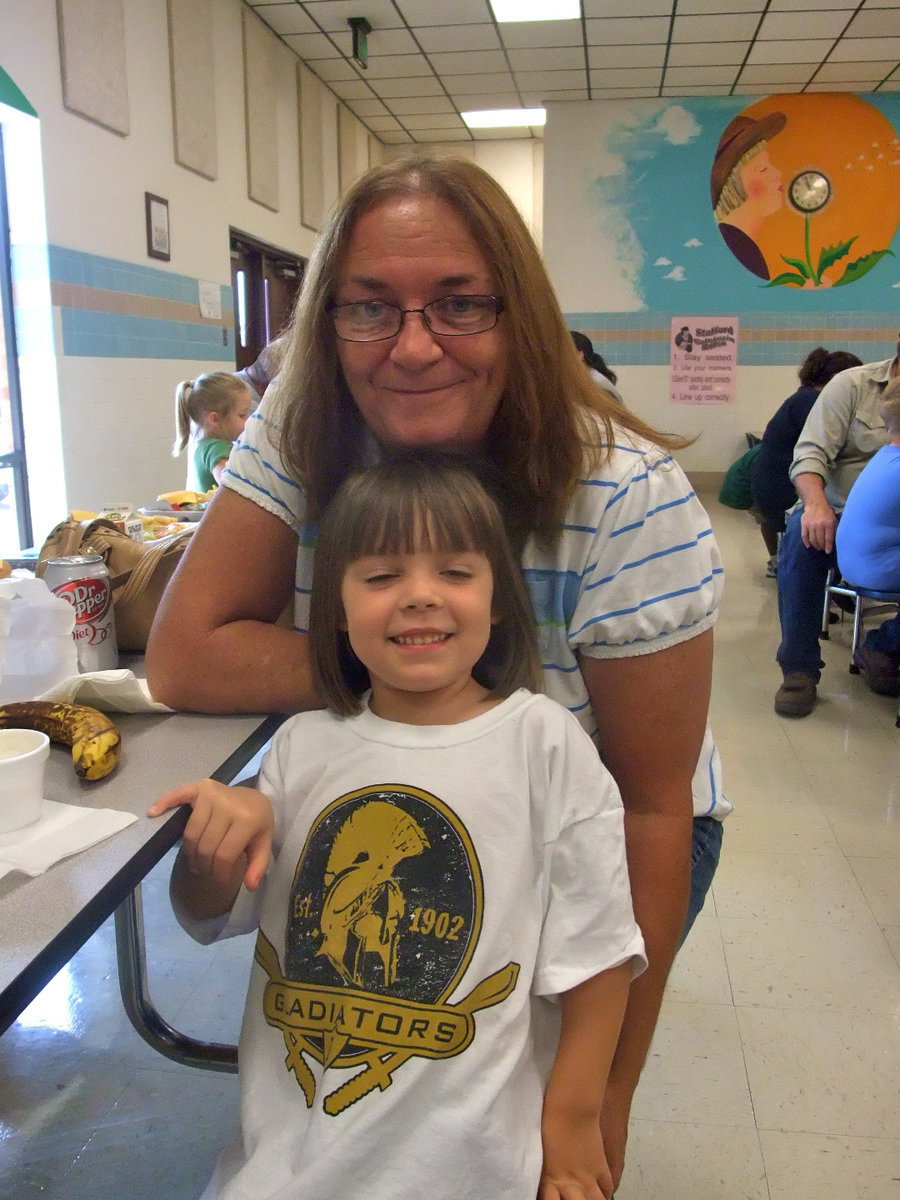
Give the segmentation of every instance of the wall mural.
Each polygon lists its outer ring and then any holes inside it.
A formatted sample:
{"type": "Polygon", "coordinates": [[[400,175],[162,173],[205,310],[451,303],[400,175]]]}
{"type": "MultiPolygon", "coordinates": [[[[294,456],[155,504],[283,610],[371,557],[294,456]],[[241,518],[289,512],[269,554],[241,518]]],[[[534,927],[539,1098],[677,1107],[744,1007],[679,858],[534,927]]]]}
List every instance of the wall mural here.
{"type": "Polygon", "coordinates": [[[900,146],[887,118],[858,96],[833,94],[828,96],[790,95],[769,98],[751,105],[728,123],[719,138],[710,173],[711,200],[719,232],[732,254],[749,271],[772,286],[811,288],[841,286],[857,282],[891,252],[890,243],[897,230],[900,146]],[[828,112],[827,122],[822,119],[825,104],[828,112]]]}
{"type": "Polygon", "coordinates": [[[773,94],[748,103],[748,97],[705,97],[550,105],[545,152],[545,252],[566,310],[574,313],[625,312],[796,312],[807,316],[834,311],[896,312],[900,295],[900,93],[773,94]]]}

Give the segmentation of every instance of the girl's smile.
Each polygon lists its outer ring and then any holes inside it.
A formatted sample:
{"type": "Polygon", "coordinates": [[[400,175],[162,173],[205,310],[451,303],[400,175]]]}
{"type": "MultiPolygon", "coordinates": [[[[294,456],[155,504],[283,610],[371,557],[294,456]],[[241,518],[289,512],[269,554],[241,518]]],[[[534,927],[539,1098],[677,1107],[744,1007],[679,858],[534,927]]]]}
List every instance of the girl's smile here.
{"type": "Polygon", "coordinates": [[[478,710],[487,692],[472,678],[471,671],[486,649],[493,624],[493,576],[487,556],[475,551],[420,551],[369,556],[352,562],[346,570],[341,591],[346,630],[354,653],[367,665],[372,685],[371,709],[379,716],[408,723],[421,723],[432,705],[440,702],[448,714],[441,723],[452,723],[478,710]]]}

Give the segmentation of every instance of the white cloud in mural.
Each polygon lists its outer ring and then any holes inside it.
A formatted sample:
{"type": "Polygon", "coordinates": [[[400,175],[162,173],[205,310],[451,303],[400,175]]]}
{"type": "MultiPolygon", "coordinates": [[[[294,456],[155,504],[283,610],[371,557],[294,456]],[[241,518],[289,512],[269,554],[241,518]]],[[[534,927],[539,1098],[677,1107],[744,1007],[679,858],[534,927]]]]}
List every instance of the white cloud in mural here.
{"type": "Polygon", "coordinates": [[[684,246],[692,248],[702,246],[703,244],[701,240],[695,237],[690,239],[684,243],[684,246]]]}
{"type": "Polygon", "coordinates": [[[672,264],[671,260],[665,257],[660,257],[654,262],[654,266],[671,266],[672,264]]]}
{"type": "Polygon", "coordinates": [[[685,145],[700,134],[701,128],[691,113],[680,105],[670,105],[664,109],[651,130],[661,132],[672,145],[685,145]]]}
{"type": "Polygon", "coordinates": [[[678,282],[684,281],[686,277],[685,268],[679,265],[674,267],[670,272],[663,276],[664,279],[669,279],[678,282]]]}

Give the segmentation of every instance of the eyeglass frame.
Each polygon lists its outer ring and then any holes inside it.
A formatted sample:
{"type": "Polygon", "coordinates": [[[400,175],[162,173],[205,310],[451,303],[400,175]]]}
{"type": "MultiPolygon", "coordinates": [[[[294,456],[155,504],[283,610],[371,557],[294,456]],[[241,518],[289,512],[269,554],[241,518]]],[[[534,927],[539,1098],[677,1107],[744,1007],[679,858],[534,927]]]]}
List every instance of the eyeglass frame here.
{"type": "Polygon", "coordinates": [[[367,300],[347,302],[342,305],[332,301],[326,305],[326,312],[331,319],[335,334],[339,340],[355,344],[367,344],[394,338],[402,332],[406,314],[417,313],[422,316],[424,325],[434,337],[444,337],[471,336],[489,331],[495,328],[505,307],[505,299],[493,295],[478,293],[474,294],[451,294],[439,297],[420,308],[406,308],[375,298],[374,302],[380,303],[400,314],[398,328],[393,333],[373,338],[350,338],[340,334],[334,320],[334,313],[339,309],[372,302],[367,300]],[[480,330],[438,331],[433,328],[429,320],[427,309],[440,302],[454,298],[463,299],[490,299],[495,307],[493,323],[480,330]]]}

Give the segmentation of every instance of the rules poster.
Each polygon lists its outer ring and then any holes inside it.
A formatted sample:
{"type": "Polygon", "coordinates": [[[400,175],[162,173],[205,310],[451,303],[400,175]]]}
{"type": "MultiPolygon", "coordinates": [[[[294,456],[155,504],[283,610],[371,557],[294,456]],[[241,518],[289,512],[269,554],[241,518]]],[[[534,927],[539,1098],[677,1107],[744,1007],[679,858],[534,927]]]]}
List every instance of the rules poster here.
{"type": "Polygon", "coordinates": [[[734,317],[673,317],[671,322],[670,341],[670,371],[669,392],[672,403],[706,405],[724,405],[734,401],[737,359],[738,320],[734,317]]]}

